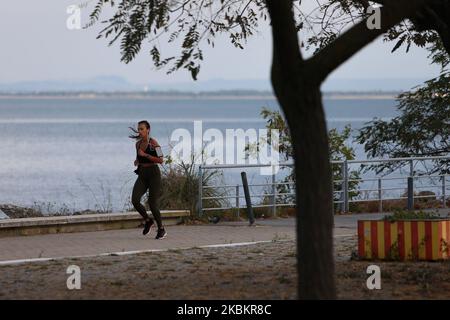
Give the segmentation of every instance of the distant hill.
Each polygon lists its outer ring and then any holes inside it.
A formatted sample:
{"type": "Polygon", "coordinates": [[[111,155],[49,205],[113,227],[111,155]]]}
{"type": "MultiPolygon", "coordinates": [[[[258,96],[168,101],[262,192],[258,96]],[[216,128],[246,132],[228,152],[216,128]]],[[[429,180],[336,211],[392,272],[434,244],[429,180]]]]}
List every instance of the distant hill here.
{"type": "MultiPolygon", "coordinates": [[[[254,91],[273,92],[269,80],[251,79],[229,80],[231,79],[215,79],[165,84],[139,84],[133,83],[120,76],[99,76],[91,78],[70,80],[69,79],[42,81],[23,81],[11,83],[0,83],[0,92],[5,93],[28,93],[51,92],[108,92],[127,91],[134,92],[151,91],[166,92],[170,91],[185,92],[195,92],[244,91],[254,91]]],[[[422,83],[427,79],[402,79],[330,79],[323,84],[322,89],[325,92],[344,92],[403,91],[408,90],[417,85],[422,83]]]]}
{"type": "Polygon", "coordinates": [[[142,90],[144,86],[137,85],[129,82],[121,76],[99,76],[87,79],[63,80],[35,81],[23,81],[11,83],[0,83],[0,92],[24,92],[29,93],[44,92],[59,92],[82,91],[97,91],[101,92],[116,91],[133,91],[142,90]]]}
{"type": "MultiPolygon", "coordinates": [[[[335,92],[339,91],[346,92],[360,92],[383,91],[406,91],[417,85],[422,84],[426,79],[400,79],[328,79],[322,86],[323,92],[335,92]]],[[[239,80],[213,79],[204,81],[175,83],[168,85],[149,85],[150,89],[159,91],[166,90],[191,91],[191,92],[229,90],[241,89],[246,90],[273,91],[269,80],[259,80],[255,79],[239,80]]]]}

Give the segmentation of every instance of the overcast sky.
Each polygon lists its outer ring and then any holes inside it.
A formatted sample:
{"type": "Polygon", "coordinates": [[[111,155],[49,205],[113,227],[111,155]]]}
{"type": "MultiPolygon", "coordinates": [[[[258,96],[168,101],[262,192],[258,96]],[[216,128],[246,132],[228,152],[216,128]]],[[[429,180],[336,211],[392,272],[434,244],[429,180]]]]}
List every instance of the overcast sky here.
{"type": "MultiPolygon", "coordinates": [[[[69,30],[66,26],[67,15],[66,10],[69,5],[81,3],[83,1],[51,0],[27,0],[2,2],[0,25],[1,40],[0,63],[0,83],[37,80],[79,79],[105,75],[117,75],[135,83],[164,83],[189,81],[191,77],[183,70],[168,76],[162,71],[155,71],[147,51],[141,53],[133,62],[128,65],[120,62],[119,47],[108,47],[103,39],[95,40],[100,25],[87,30],[69,30]]],[[[407,54],[403,52],[390,53],[393,43],[384,44],[380,39],[364,49],[332,74],[329,79],[352,78],[372,78],[376,79],[393,78],[430,78],[436,75],[440,69],[436,66],[431,66],[425,50],[414,48],[407,54]]],[[[225,39],[217,41],[215,49],[210,49],[205,45],[205,61],[199,76],[201,80],[221,78],[226,79],[268,79],[271,57],[271,36],[269,27],[263,27],[260,34],[249,41],[245,50],[236,49],[225,39]]],[[[82,12],[82,23],[86,22],[91,8],[82,12]]]]}

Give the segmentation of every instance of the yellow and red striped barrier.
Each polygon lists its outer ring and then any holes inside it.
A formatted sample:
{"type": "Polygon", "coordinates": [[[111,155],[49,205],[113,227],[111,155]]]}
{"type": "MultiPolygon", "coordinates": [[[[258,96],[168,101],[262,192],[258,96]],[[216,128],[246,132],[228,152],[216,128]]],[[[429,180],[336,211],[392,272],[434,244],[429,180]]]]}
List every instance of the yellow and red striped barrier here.
{"type": "Polygon", "coordinates": [[[358,254],[360,258],[365,259],[419,260],[437,260],[448,259],[450,255],[450,220],[404,220],[394,221],[358,220],[358,254]]]}

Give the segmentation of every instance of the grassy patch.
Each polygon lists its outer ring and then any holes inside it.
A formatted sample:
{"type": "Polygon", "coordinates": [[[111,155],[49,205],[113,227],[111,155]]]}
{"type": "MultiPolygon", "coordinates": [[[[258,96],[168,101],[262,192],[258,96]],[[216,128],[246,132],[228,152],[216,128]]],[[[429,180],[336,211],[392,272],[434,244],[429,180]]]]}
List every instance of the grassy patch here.
{"type": "Polygon", "coordinates": [[[404,210],[398,209],[400,210],[394,210],[393,214],[384,216],[383,220],[388,221],[409,220],[420,220],[437,219],[441,219],[443,218],[439,216],[438,212],[426,212],[422,210],[417,211],[409,210],[404,210]]]}

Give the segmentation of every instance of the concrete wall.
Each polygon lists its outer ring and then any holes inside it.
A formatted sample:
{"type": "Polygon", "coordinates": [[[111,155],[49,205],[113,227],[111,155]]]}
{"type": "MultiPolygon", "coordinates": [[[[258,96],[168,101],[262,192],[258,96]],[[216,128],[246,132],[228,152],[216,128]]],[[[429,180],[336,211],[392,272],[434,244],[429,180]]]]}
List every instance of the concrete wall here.
{"type": "MultiPolygon", "coordinates": [[[[15,219],[8,219],[0,220],[0,237],[34,235],[42,234],[61,233],[99,231],[118,229],[127,229],[139,227],[143,220],[139,213],[135,212],[128,212],[126,213],[116,213],[94,214],[70,216],[62,216],[15,219]]],[[[183,217],[188,217],[190,214],[189,210],[161,210],[164,225],[172,225],[180,223],[183,217]]]]}

